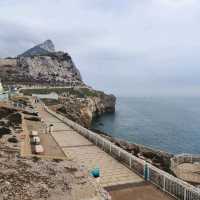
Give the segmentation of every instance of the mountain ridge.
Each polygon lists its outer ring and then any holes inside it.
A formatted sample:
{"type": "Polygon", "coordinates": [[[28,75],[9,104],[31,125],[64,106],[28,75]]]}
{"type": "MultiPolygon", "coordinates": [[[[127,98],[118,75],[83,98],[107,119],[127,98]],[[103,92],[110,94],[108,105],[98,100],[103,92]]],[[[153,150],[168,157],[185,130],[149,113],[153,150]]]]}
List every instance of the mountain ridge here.
{"type": "Polygon", "coordinates": [[[47,40],[42,43],[38,44],[19,55],[15,58],[0,59],[0,78],[3,84],[10,85],[21,85],[19,84],[27,85],[42,84],[58,86],[77,85],[84,85],[81,75],[78,69],[75,65],[71,57],[68,53],[60,51],[55,51],[55,46],[51,40],[47,40]]]}
{"type": "Polygon", "coordinates": [[[55,52],[55,46],[53,42],[49,39],[40,44],[36,45],[33,47],[27,50],[23,53],[17,56],[20,57],[27,57],[32,56],[41,55],[45,54],[44,55],[51,52],[51,53],[54,52],[55,52]]]}

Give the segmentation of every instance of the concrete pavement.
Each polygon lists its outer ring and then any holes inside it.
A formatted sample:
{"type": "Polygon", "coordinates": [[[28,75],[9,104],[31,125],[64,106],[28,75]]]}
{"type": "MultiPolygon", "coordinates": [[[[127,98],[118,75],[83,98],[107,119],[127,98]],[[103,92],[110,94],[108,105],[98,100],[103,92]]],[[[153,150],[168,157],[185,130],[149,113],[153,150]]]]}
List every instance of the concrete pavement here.
{"type": "Polygon", "coordinates": [[[139,183],[144,181],[144,180],[125,166],[116,160],[108,154],[96,146],[88,140],[65,124],[53,116],[48,113],[40,106],[39,112],[41,116],[47,124],[53,124],[53,130],[52,135],[56,141],[65,153],[77,161],[79,165],[83,165],[90,171],[95,167],[99,167],[101,176],[100,177],[100,182],[103,187],[108,186],[118,185],[132,183],[139,183]]]}

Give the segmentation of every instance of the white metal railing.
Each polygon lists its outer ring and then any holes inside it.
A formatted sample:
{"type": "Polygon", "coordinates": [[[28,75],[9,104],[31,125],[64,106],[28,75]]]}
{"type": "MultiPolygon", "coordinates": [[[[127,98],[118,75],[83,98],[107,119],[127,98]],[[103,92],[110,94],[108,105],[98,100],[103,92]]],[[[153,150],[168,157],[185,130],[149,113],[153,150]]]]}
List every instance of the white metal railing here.
{"type": "Polygon", "coordinates": [[[54,112],[44,105],[47,112],[59,119],[88,139],[115,158],[126,164],[129,168],[133,170],[145,179],[158,187],[165,192],[171,195],[177,199],[184,200],[200,200],[200,190],[197,188],[173,176],[166,172],[161,170],[139,158],[135,156],[102,137],[91,131],[70,120],[63,116],[59,114],[54,112]]]}

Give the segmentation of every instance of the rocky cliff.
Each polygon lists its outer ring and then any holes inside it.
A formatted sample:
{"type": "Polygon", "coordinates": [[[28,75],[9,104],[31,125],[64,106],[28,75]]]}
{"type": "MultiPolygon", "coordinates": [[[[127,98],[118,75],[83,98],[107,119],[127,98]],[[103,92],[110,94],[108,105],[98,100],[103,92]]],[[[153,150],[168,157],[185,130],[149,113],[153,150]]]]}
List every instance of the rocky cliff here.
{"type": "Polygon", "coordinates": [[[55,106],[54,109],[58,112],[60,112],[70,119],[78,123],[87,128],[89,128],[91,124],[93,119],[102,115],[105,113],[111,113],[115,112],[115,109],[116,97],[112,95],[108,95],[100,91],[97,91],[90,88],[75,88],[72,90],[69,91],[71,92],[64,93],[60,96],[59,101],[59,105],[55,106]]]}
{"type": "Polygon", "coordinates": [[[72,59],[68,53],[55,51],[54,43],[50,40],[48,40],[43,43],[36,46],[28,50],[15,58],[0,59],[0,77],[3,83],[8,85],[11,84],[19,84],[32,85],[36,84],[57,85],[79,85],[84,84],[79,71],[76,67],[72,60],[72,59]]]}

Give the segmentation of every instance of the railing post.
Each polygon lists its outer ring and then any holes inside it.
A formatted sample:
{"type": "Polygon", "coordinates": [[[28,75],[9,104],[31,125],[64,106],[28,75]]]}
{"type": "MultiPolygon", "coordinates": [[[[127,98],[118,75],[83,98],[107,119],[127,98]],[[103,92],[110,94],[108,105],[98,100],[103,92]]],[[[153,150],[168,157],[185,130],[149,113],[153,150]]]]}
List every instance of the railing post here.
{"type": "Polygon", "coordinates": [[[163,176],[163,191],[165,191],[165,176],[163,176]]]}
{"type": "Polygon", "coordinates": [[[188,199],[187,198],[187,191],[185,187],[184,189],[184,200],[188,199]]]}
{"type": "Polygon", "coordinates": [[[131,169],[132,165],[132,160],[130,155],[129,160],[129,166],[131,169]]]}
{"type": "Polygon", "coordinates": [[[145,161],[144,170],[144,177],[145,181],[148,181],[149,177],[148,176],[148,166],[146,162],[145,161]]]}
{"type": "Polygon", "coordinates": [[[110,154],[112,150],[111,142],[110,145],[110,154]]]}
{"type": "Polygon", "coordinates": [[[96,138],[96,147],[97,145],[97,136],[96,138]]]}

